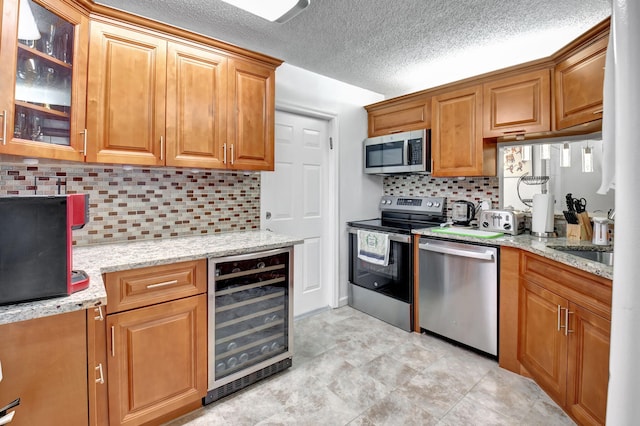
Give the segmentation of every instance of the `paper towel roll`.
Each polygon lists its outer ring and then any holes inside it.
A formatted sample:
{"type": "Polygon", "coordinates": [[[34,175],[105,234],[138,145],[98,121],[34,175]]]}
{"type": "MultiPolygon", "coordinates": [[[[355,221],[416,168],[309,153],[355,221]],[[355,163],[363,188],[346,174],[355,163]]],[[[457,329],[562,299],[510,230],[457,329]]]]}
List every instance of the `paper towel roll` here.
{"type": "Polygon", "coordinates": [[[554,196],[551,194],[534,194],[533,199],[532,224],[532,233],[536,234],[549,233],[554,232],[554,196]]]}

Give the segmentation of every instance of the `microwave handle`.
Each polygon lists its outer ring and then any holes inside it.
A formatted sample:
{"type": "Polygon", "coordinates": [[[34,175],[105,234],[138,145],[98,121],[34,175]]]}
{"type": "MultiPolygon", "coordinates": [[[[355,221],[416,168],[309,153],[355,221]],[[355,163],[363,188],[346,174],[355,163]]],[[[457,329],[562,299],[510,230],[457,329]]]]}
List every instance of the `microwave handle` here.
{"type": "Polygon", "coordinates": [[[405,139],[404,144],[404,156],[405,160],[404,164],[407,165],[412,164],[411,161],[411,160],[409,157],[411,153],[411,151],[409,148],[409,139],[405,139]]]}

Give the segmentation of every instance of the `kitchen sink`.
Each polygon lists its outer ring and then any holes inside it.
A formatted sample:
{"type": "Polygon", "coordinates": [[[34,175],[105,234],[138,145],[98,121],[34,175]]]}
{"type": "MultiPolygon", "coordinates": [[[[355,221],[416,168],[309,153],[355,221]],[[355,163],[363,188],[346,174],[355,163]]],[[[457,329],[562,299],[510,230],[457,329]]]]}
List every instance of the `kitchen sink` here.
{"type": "Polygon", "coordinates": [[[572,247],[563,247],[560,246],[556,247],[551,247],[551,248],[573,255],[589,260],[598,262],[606,265],[613,266],[614,254],[612,250],[601,251],[597,251],[586,249],[579,249],[572,247]]]}

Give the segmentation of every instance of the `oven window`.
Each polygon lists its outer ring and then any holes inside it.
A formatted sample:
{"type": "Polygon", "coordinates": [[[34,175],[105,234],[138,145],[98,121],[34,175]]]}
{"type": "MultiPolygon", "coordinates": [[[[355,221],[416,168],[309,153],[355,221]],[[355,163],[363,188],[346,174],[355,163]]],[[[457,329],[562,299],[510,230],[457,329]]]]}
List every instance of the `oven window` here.
{"type": "Polygon", "coordinates": [[[387,266],[376,265],[365,261],[357,257],[357,236],[354,234],[350,234],[350,248],[349,279],[351,283],[386,295],[403,301],[409,303],[412,301],[412,267],[411,244],[392,241],[390,243],[390,251],[389,262],[387,266]]]}
{"type": "Polygon", "coordinates": [[[404,164],[404,141],[397,141],[395,142],[384,143],[367,146],[365,147],[366,151],[366,168],[377,167],[400,166],[404,164]]]}

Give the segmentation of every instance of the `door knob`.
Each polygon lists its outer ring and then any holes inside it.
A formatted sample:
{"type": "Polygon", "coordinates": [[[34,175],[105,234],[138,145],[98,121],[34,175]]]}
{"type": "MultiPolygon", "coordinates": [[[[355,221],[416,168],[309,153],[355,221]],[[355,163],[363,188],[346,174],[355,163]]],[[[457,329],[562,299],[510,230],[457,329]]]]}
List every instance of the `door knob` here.
{"type": "Polygon", "coordinates": [[[265,216],[268,221],[269,218],[270,220],[272,215],[271,212],[268,211],[265,216]]]}

